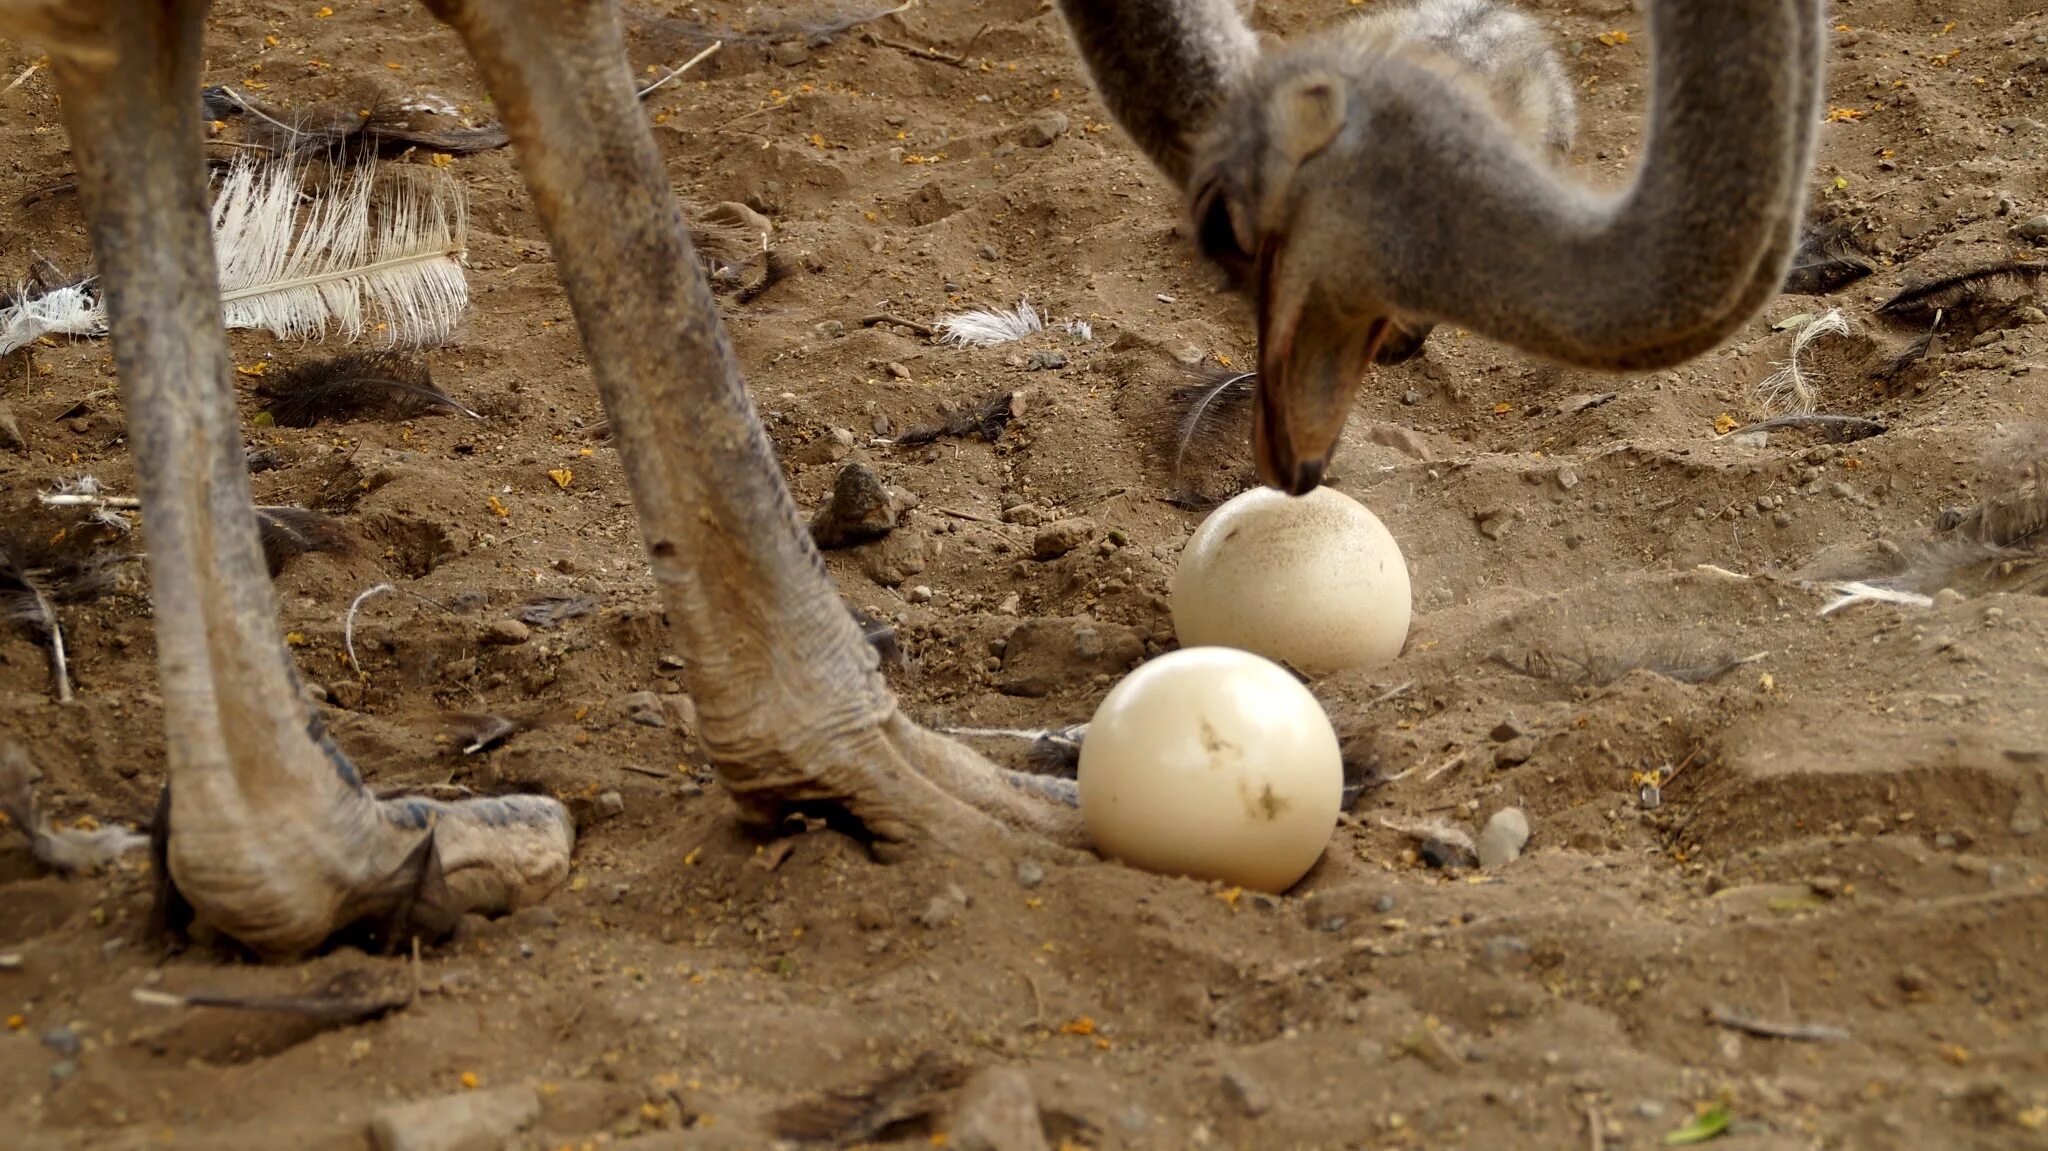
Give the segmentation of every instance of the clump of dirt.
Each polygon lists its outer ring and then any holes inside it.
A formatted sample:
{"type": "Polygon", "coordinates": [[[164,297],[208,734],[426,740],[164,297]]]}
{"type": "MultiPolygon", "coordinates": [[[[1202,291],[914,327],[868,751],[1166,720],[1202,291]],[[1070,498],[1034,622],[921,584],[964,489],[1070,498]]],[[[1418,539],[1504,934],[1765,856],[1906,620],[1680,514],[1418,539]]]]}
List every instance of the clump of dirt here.
{"type": "MultiPolygon", "coordinates": [[[[533,1089],[525,1146],[756,1147],[825,1113],[845,1139],[924,1147],[994,1089],[955,1088],[975,1068],[1021,1068],[1052,1143],[1091,1147],[1643,1147],[1722,1104],[1735,1147],[2048,1147],[2047,608],[2016,541],[1929,591],[1929,606],[1857,605],[1822,618],[1826,580],[1888,577],[1979,509],[2014,503],[2007,433],[2048,412],[2048,322],[2021,276],[1957,324],[1878,311],[1901,288],[2034,256],[2048,224],[2040,178],[2048,19],[2017,4],[1842,0],[1814,199],[1873,270],[1821,297],[1781,297],[1725,348],[1674,371],[1616,377],[1552,368],[1443,328],[1419,359],[1376,372],[1332,473],[1403,541],[1416,589],[1414,637],[1396,665],[1315,685],[1373,779],[1316,871],[1287,898],[1256,897],[1118,869],[925,855],[885,867],[838,833],[794,823],[766,842],[741,834],[693,742],[687,693],[666,653],[624,483],[545,244],[504,150],[449,161],[471,196],[468,329],[427,356],[432,381],[485,419],[438,407],[298,428],[261,425],[258,379],[333,351],[233,335],[258,501],[333,515],[353,546],[289,557],[278,576],[284,628],[333,734],[377,786],[548,787],[589,820],[569,888],[412,961],[341,953],[299,968],[253,969],[141,943],[147,876],[37,878],[18,836],[0,830],[0,1117],[14,1146],[358,1147],[379,1107],[478,1086],[533,1089]],[[1815,362],[1820,407],[1886,428],[1854,443],[1793,429],[1741,435],[1797,324],[1836,306],[1858,333],[1815,362]],[[403,1009],[362,1021],[142,1005],[133,990],[307,996],[337,975],[418,987],[403,1009]],[[1473,830],[1510,805],[1534,825],[1527,855],[1495,875],[1435,871],[1397,827],[1438,819],[1473,830]],[[447,716],[511,716],[516,732],[465,756],[447,716]],[[1434,459],[1387,447],[1374,426],[1411,431],[1434,459]],[[358,594],[392,582],[357,614],[350,668],[342,625],[358,594]]],[[[1176,230],[1177,200],[1094,102],[1049,5],[977,0],[817,35],[730,4],[632,11],[634,69],[670,67],[721,34],[729,45],[646,102],[682,196],[765,214],[787,275],[720,301],[797,500],[818,509],[849,462],[869,468],[890,495],[894,530],[827,556],[847,600],[896,633],[889,673],[909,712],[928,724],[1049,728],[1084,720],[1128,661],[1171,648],[1167,575],[1202,512],[1179,506],[1158,411],[1178,382],[1252,359],[1253,327],[1176,230]],[[943,313],[1028,301],[1052,322],[1016,343],[964,349],[931,336],[943,313]],[[1008,418],[994,431],[902,443],[903,432],[966,425],[996,397],[1008,418]]],[[[78,702],[57,706],[36,635],[0,629],[0,733],[31,748],[51,815],[145,824],[163,780],[148,601],[133,578],[61,612],[78,702]]],[[[284,109],[318,107],[372,74],[480,126],[490,109],[454,38],[420,12],[222,2],[211,19],[207,76],[284,109]]],[[[89,474],[117,495],[135,490],[107,346],[83,339],[34,345],[0,363],[0,393],[24,446],[0,446],[0,509],[14,526],[120,544],[119,528],[33,514],[34,493],[89,474]]],[[[88,265],[54,93],[41,70],[0,96],[0,277],[88,265]]],[[[1571,164],[1591,181],[1622,180],[1639,150],[1647,33],[1633,3],[1533,0],[1574,75],[1587,128],[1571,164]]],[[[1348,8],[1261,2],[1262,28],[1311,35],[1348,8]]],[[[18,76],[34,57],[0,44],[0,76],[18,76]]]]}

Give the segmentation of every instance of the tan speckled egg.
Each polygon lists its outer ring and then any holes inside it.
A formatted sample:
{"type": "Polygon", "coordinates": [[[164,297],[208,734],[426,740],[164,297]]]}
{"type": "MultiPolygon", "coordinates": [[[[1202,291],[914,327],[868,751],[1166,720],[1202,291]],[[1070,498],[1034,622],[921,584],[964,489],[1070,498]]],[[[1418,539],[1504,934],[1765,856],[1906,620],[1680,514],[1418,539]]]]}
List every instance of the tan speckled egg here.
{"type": "Polygon", "coordinates": [[[1110,690],[1088,725],[1077,773],[1083,820],[1098,852],[1135,867],[1277,893],[1291,887],[1316,863],[1331,837],[1341,805],[1342,769],[1337,736],[1318,702],[1294,676],[1269,660],[1232,648],[1208,647],[1178,650],[1142,665],[1110,690]]]}
{"type": "Polygon", "coordinates": [[[1195,532],[1183,552],[1171,583],[1171,613],[1181,646],[1221,645],[1250,651],[1284,663],[1310,676],[1391,662],[1401,652],[1410,624],[1411,592],[1408,573],[1398,545],[1378,517],[1351,497],[1324,486],[1300,498],[1262,487],[1238,495],[1214,511],[1195,532]]]}

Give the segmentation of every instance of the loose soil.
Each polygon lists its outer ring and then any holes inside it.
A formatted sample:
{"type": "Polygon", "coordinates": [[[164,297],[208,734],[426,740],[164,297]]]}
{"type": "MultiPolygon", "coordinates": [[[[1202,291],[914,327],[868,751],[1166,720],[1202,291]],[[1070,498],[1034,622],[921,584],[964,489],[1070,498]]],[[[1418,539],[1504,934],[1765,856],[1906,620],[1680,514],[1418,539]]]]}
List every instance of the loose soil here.
{"type": "MultiPolygon", "coordinates": [[[[1366,387],[1332,480],[1380,514],[1406,549],[1418,613],[1407,652],[1393,666],[1316,683],[1369,786],[1311,877],[1279,900],[1090,863],[1019,879],[1016,860],[924,855],[885,865],[833,830],[743,835],[693,741],[615,455],[544,240],[505,151],[452,161],[470,196],[471,317],[431,361],[436,381],[484,414],[249,430],[280,462],[253,477],[259,499],[337,513],[360,546],[291,560],[278,578],[284,630],[336,736],[376,786],[542,787],[571,798],[585,822],[573,882],[544,903],[411,959],[344,953],[268,969],[143,941],[150,885],[139,861],[99,879],[38,878],[11,833],[0,855],[0,1079],[0,1142],[23,1147],[360,1148],[378,1107],[465,1089],[535,1084],[543,1109],[516,1146],[763,1147],[776,1110],[915,1065],[1014,1066],[1029,1074],[1053,1141],[1094,1148],[1649,1148],[1714,1102],[1733,1116],[1727,1148],[2048,1148],[2047,601],[1979,563],[1927,608],[1859,604],[1823,618],[1820,579],[1888,574],[1996,486],[2048,405],[2043,314],[2020,307],[1888,380],[1871,370],[1920,331],[1886,324],[1875,305],[1903,284],[2032,251],[2014,227],[2046,211],[2048,17],[2017,0],[1839,0],[1815,212],[1852,221],[1877,270],[1830,297],[1780,296],[1723,349],[1674,371],[1618,377],[1553,368],[1450,329],[1366,387]],[[134,1003],[134,988],[284,992],[344,971],[421,983],[410,1009],[347,1027],[134,1003]],[[1789,353],[1788,318],[1840,306],[1856,328],[1809,349],[1820,408],[1888,425],[1859,443],[1722,434],[1763,413],[1753,390],[1789,353]],[[1431,869],[1394,823],[1478,824],[1509,804],[1530,815],[1529,853],[1497,874],[1431,869]],[[536,595],[593,596],[596,609],[504,644],[484,638],[536,595]],[[536,718],[497,750],[464,757],[442,726],[449,711],[536,718]],[[1838,1042],[1763,1038],[1708,1021],[1716,1007],[1770,1023],[1842,1027],[1838,1042]],[[343,615],[358,592],[388,580],[357,624],[358,681],[343,657],[343,615]],[[1433,460],[1385,447],[1374,427],[1414,431],[1433,460]]],[[[1085,720],[1129,654],[1170,649],[1166,580],[1200,513],[1169,504],[1160,413],[1193,362],[1245,365],[1255,349],[1248,317],[1176,232],[1177,200],[1093,100],[1056,15],[1037,0],[940,1],[804,48],[792,15],[723,4],[631,9],[635,71],[685,59],[712,28],[743,33],[648,106],[681,194],[760,208],[800,272],[723,313],[798,502],[818,506],[846,461],[866,462],[919,501],[890,538],[829,557],[846,599],[897,626],[903,707],[931,725],[1050,726],[1085,720]],[[942,346],[894,323],[1022,300],[1094,337],[1054,330],[986,351],[942,346]],[[1017,389],[1028,393],[1001,441],[882,442],[1017,389]],[[1095,524],[1078,548],[1041,561],[1016,506],[1095,524]]],[[[64,611],[80,699],[52,703],[44,650],[17,632],[0,637],[0,732],[29,746],[56,815],[147,823],[164,763],[149,606],[137,586],[64,611]]],[[[453,37],[415,9],[226,1],[212,19],[207,76],[285,108],[310,106],[368,74],[488,118],[488,101],[453,37]]],[[[95,530],[34,507],[34,493],[84,474],[134,490],[107,345],[34,346],[0,367],[27,449],[0,452],[0,504],[16,531],[95,530]]],[[[1567,52],[1586,127],[1570,163],[1591,181],[1624,179],[1639,145],[1647,42],[1629,0],[1532,1],[1567,52]]],[[[71,171],[52,87],[41,70],[0,98],[0,274],[25,275],[36,253],[77,271],[90,255],[73,197],[18,201],[71,171]]],[[[236,363],[272,372],[331,350],[235,334],[236,363]]],[[[1260,2],[1262,29],[1312,35],[1349,6],[1260,2]]],[[[941,1146],[944,1114],[875,1135],[876,1146],[941,1146]]],[[[0,44],[0,78],[35,58],[0,44]]]]}

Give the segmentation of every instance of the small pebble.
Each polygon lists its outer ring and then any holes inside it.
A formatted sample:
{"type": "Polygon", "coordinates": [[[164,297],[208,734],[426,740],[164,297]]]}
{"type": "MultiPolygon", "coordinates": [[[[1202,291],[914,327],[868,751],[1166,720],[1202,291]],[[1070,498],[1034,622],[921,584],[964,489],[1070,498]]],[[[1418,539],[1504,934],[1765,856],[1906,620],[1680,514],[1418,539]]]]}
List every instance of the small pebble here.
{"type": "Polygon", "coordinates": [[[2015,234],[2020,238],[2032,241],[2037,241],[2048,237],[2048,215],[2037,215],[2020,224],[2015,230],[2015,234]]]}
{"type": "Polygon", "coordinates": [[[1375,899],[1374,906],[1375,912],[1381,914],[1388,914],[1395,910],[1397,904],[1395,898],[1388,894],[1382,894],[1375,899]]]}
{"type": "Polygon", "coordinates": [[[46,1032],[42,1037],[42,1044],[66,1059],[74,1059],[81,1054],[83,1041],[77,1032],[69,1028],[59,1028],[46,1032]]]}
{"type": "Polygon", "coordinates": [[[515,646],[527,642],[531,637],[531,628],[520,620],[512,619],[500,619],[491,622],[486,628],[481,640],[487,644],[501,646],[515,646]]]}
{"type": "Polygon", "coordinates": [[[597,805],[600,812],[607,818],[617,817],[625,812],[625,803],[621,794],[617,791],[607,791],[600,794],[597,798],[597,805]]]}
{"type": "Polygon", "coordinates": [[[468,1090],[448,1095],[388,1106],[377,1112],[370,1121],[370,1138],[377,1151],[467,1151],[504,1146],[516,1133],[531,1125],[540,1116],[540,1099],[534,1087],[520,1086],[483,1090],[468,1090]]]}
{"type": "Polygon", "coordinates": [[[994,1066],[976,1073],[961,1089],[950,1111],[946,1145],[961,1151],[1045,1151],[1049,1147],[1030,1077],[1017,1067],[994,1066]]]}
{"type": "Polygon", "coordinates": [[[1022,860],[1016,866],[1016,878],[1019,885],[1026,889],[1038,888],[1046,878],[1043,867],[1034,861],[1022,860]]]}
{"type": "Polygon", "coordinates": [[[814,540],[821,549],[841,548],[878,538],[889,533],[897,526],[899,506],[872,468],[860,463],[848,463],[836,474],[832,498],[812,518],[810,530],[814,540]]]}
{"type": "Polygon", "coordinates": [[[953,923],[958,919],[960,904],[947,895],[934,895],[917,917],[919,923],[927,929],[938,929],[953,923]]]}
{"type": "Polygon", "coordinates": [[[1489,870],[1500,868],[1518,859],[1531,834],[1526,815],[1518,808],[1508,807],[1495,812],[1478,837],[1477,850],[1481,866],[1489,870]]]}
{"type": "Polygon", "coordinates": [[[917,585],[908,590],[906,597],[911,604],[922,604],[930,602],[933,596],[932,588],[924,585],[917,585]]]}
{"type": "Polygon", "coordinates": [[[867,901],[858,905],[855,910],[855,923],[858,929],[869,932],[887,929],[893,922],[893,918],[887,908],[877,902],[867,901]]]}
{"type": "Polygon", "coordinates": [[[1054,521],[1039,529],[1033,540],[1033,555],[1040,560],[1047,560],[1064,556],[1091,538],[1096,529],[1095,523],[1085,517],[1054,521]]]}
{"type": "Polygon", "coordinates": [[[1233,1069],[1224,1073],[1221,1082],[1222,1093],[1230,1105],[1249,1118],[1259,1118],[1273,1109],[1272,1093],[1261,1083],[1242,1070],[1233,1069]]]}
{"type": "Polygon", "coordinates": [[[618,701],[618,707],[626,713],[629,720],[636,724],[656,728],[665,728],[669,726],[667,716],[660,697],[651,691],[629,693],[618,701]]]}

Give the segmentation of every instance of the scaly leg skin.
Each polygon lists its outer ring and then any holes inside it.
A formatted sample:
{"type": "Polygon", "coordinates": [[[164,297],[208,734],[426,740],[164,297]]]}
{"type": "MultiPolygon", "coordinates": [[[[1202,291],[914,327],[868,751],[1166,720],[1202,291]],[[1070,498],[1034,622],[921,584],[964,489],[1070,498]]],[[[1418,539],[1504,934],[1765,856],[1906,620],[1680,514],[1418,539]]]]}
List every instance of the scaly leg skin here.
{"type": "Polygon", "coordinates": [[[671,643],[684,659],[706,749],[747,819],[770,822],[794,806],[827,805],[845,809],[883,842],[935,840],[963,850],[984,849],[1018,829],[1073,846],[1083,842],[1078,814],[1013,788],[979,755],[919,728],[901,715],[869,649],[837,597],[780,476],[698,266],[657,145],[634,96],[614,0],[427,0],[429,8],[462,35],[504,121],[566,287],[629,479],[651,565],[667,606],[671,643]]]}
{"type": "Polygon", "coordinates": [[[446,805],[416,798],[377,802],[301,700],[297,676],[278,634],[274,595],[263,564],[233,400],[209,225],[197,92],[205,0],[84,0],[64,5],[65,22],[50,47],[110,318],[112,340],[133,442],[146,527],[166,731],[168,810],[160,853],[169,882],[196,921],[264,957],[289,957],[316,948],[341,929],[411,909],[413,919],[447,922],[462,910],[505,908],[538,899],[565,877],[574,834],[566,812],[552,799],[526,795],[446,805]]]}

